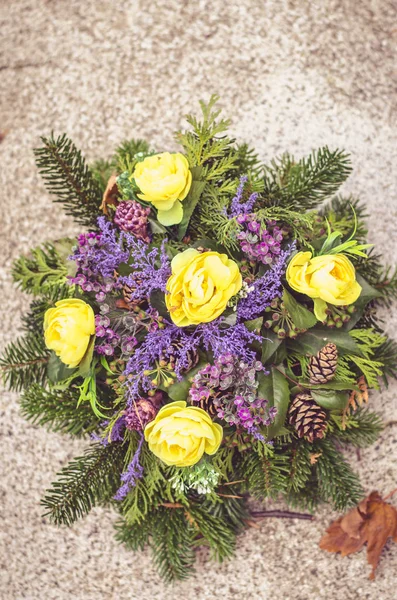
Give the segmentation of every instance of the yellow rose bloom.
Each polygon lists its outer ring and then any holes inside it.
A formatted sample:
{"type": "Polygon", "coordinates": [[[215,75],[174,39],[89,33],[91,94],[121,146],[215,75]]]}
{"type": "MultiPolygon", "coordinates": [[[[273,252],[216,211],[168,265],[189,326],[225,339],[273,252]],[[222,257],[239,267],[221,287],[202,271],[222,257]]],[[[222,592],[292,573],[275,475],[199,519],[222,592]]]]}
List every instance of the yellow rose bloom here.
{"type": "Polygon", "coordinates": [[[161,224],[168,226],[180,223],[183,217],[183,210],[181,201],[185,199],[190,189],[192,181],[192,175],[186,157],[180,153],[173,154],[166,152],[147,157],[142,161],[137,163],[133,175],[136,183],[141,192],[137,196],[145,201],[153,204],[158,212],[157,218],[161,224]]]}
{"type": "Polygon", "coordinates": [[[350,305],[356,301],[360,295],[362,289],[356,280],[355,268],[349,259],[344,254],[327,255],[312,257],[312,253],[308,251],[296,254],[289,263],[286,274],[287,280],[291,288],[314,299],[315,303],[315,313],[319,320],[324,320],[324,303],[340,306],[350,305]]]}
{"type": "Polygon", "coordinates": [[[187,406],[185,401],[177,401],[166,405],[158,413],[155,419],[148,424],[144,431],[144,435],[151,451],[168,466],[187,467],[196,464],[202,457],[204,453],[212,455],[218,450],[223,436],[223,430],[221,426],[213,422],[208,414],[202,408],[187,406]]]}
{"type": "Polygon", "coordinates": [[[90,337],[95,333],[95,316],[91,307],[81,299],[64,299],[56,302],[55,307],[47,310],[44,319],[44,333],[46,346],[55,352],[62,362],[72,368],[76,367],[81,361],[87,350],[90,341],[90,337]]]}
{"type": "Polygon", "coordinates": [[[242,288],[242,277],[239,271],[237,264],[226,255],[215,252],[205,252],[201,253],[191,248],[175,256],[171,262],[172,274],[168,280],[166,287],[168,293],[165,297],[166,306],[174,323],[180,327],[209,322],[220,316],[226,308],[228,301],[242,288]]]}

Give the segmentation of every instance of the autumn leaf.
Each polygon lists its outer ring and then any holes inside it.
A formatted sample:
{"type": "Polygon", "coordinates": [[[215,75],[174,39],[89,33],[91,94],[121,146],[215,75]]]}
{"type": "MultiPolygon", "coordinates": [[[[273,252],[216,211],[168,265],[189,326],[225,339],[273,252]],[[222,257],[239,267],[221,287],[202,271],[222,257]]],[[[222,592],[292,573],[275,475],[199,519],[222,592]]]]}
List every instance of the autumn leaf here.
{"type": "Polygon", "coordinates": [[[367,543],[367,559],[372,568],[370,579],[375,579],[375,571],[379,561],[381,553],[389,537],[397,542],[397,509],[384,501],[395,492],[391,492],[384,500],[375,490],[355,508],[350,511],[344,516],[339,518],[331,524],[320,541],[320,547],[330,552],[340,552],[343,557],[358,552],[367,543]]]}
{"type": "Polygon", "coordinates": [[[108,206],[117,206],[118,202],[118,194],[117,179],[116,175],[112,175],[109,179],[103,196],[101,207],[100,207],[104,214],[108,216],[108,206]]]}

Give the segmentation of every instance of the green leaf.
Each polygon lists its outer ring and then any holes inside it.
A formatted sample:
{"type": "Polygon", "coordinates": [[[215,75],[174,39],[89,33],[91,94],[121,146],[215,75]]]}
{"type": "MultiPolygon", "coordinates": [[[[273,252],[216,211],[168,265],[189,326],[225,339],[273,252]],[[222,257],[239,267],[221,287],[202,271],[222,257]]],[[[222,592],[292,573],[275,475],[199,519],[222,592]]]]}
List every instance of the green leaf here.
{"type": "Polygon", "coordinates": [[[343,391],[331,390],[316,390],[312,389],[311,394],[316,403],[323,408],[329,410],[343,410],[346,406],[350,395],[343,391]]]}
{"type": "Polygon", "coordinates": [[[296,301],[296,299],[290,294],[285,287],[283,290],[283,301],[295,325],[300,329],[309,329],[317,324],[317,319],[315,315],[302,305],[296,301]]]}
{"type": "Polygon", "coordinates": [[[159,290],[154,292],[153,292],[150,297],[150,305],[158,311],[161,316],[169,318],[169,314],[165,303],[165,293],[159,290]]]}
{"type": "Polygon", "coordinates": [[[49,379],[51,383],[55,384],[68,378],[77,371],[75,368],[70,368],[60,360],[60,358],[53,352],[51,352],[47,367],[47,374],[49,379]]]}
{"type": "Polygon", "coordinates": [[[276,407],[277,411],[274,422],[268,427],[266,435],[268,439],[271,439],[278,435],[284,424],[288,408],[290,396],[288,382],[282,373],[277,368],[272,367],[268,376],[262,373],[258,376],[259,382],[257,393],[258,397],[268,399],[270,407],[276,407]]]}
{"type": "Polygon", "coordinates": [[[359,386],[351,382],[346,382],[332,381],[319,385],[310,384],[310,382],[299,380],[299,383],[302,387],[316,391],[317,390],[350,390],[350,391],[354,389],[359,390],[359,386]]]}
{"type": "Polygon", "coordinates": [[[191,169],[192,175],[192,182],[190,190],[187,196],[182,203],[183,209],[183,218],[178,228],[178,239],[182,240],[189,225],[190,219],[206,185],[206,181],[201,181],[200,178],[202,167],[194,167],[191,169]]]}
{"type": "Polygon", "coordinates": [[[288,340],[288,348],[293,351],[306,355],[314,355],[329,342],[333,342],[337,346],[338,352],[342,355],[346,354],[362,356],[363,354],[359,346],[346,330],[333,330],[329,328],[317,327],[301,335],[296,340],[288,340]]]}
{"type": "Polygon", "coordinates": [[[266,335],[262,347],[262,351],[261,361],[264,365],[270,360],[282,343],[284,341],[278,337],[273,331],[268,330],[265,335],[266,335]]]}
{"type": "Polygon", "coordinates": [[[78,367],[78,375],[84,378],[88,376],[90,372],[94,349],[95,341],[95,336],[92,336],[86,352],[83,358],[78,367]]]}
{"type": "Polygon", "coordinates": [[[244,324],[248,330],[248,331],[253,332],[259,332],[262,326],[263,322],[263,317],[258,317],[258,318],[244,322],[244,324]]]}

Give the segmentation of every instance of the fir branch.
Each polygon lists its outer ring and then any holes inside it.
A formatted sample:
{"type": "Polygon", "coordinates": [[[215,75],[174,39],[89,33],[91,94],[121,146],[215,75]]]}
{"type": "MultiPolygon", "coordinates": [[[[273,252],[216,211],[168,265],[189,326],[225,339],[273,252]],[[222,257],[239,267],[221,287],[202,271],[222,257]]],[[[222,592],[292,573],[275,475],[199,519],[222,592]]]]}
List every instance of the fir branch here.
{"type": "Polygon", "coordinates": [[[101,192],[102,195],[106,188],[108,182],[110,178],[116,171],[116,166],[114,158],[113,159],[107,160],[99,159],[93,162],[90,166],[91,173],[101,192]]]}
{"type": "Polygon", "coordinates": [[[50,354],[49,350],[45,346],[43,336],[30,333],[28,335],[18,338],[6,347],[0,360],[0,372],[2,375],[4,383],[12,390],[18,391],[35,383],[42,385],[46,382],[47,365],[50,354]]]}
{"type": "Polygon", "coordinates": [[[22,256],[14,262],[12,269],[12,277],[22,290],[30,293],[34,295],[47,292],[54,287],[58,288],[65,284],[68,273],[67,266],[63,257],[61,257],[54,244],[47,243],[40,247],[36,248],[31,251],[31,255],[27,257],[22,256]]]}
{"type": "Polygon", "coordinates": [[[149,145],[144,139],[131,139],[123,142],[117,147],[113,159],[114,166],[118,173],[122,173],[126,171],[132,172],[138,160],[152,153],[149,145]]]}
{"type": "Polygon", "coordinates": [[[347,178],[351,171],[351,163],[348,155],[342,151],[330,151],[327,147],[323,147],[297,162],[288,154],[283,155],[280,159],[272,161],[270,166],[264,168],[264,189],[263,193],[268,206],[276,205],[300,211],[312,209],[327,198],[333,195],[347,178]]]}
{"type": "Polygon", "coordinates": [[[266,453],[259,454],[253,450],[245,460],[241,468],[241,472],[247,481],[247,488],[249,493],[259,500],[263,500],[269,497],[276,498],[281,493],[285,493],[288,487],[288,477],[290,473],[290,458],[287,453],[281,454],[276,454],[269,449],[266,453]]]}
{"type": "Polygon", "coordinates": [[[39,171],[43,178],[49,193],[56,196],[55,201],[63,204],[66,214],[72,216],[77,223],[87,227],[96,228],[98,215],[100,217],[100,207],[102,196],[101,187],[93,176],[80,152],[69,138],[65,134],[56,138],[51,134],[49,138],[41,137],[43,146],[35,150],[36,161],[39,171]]]}
{"type": "Polygon", "coordinates": [[[397,378],[397,341],[390,339],[386,339],[383,343],[374,350],[373,358],[382,365],[383,374],[383,378],[385,385],[388,385],[388,378],[397,378]]]}
{"type": "Polygon", "coordinates": [[[292,490],[293,492],[297,493],[304,488],[311,477],[312,473],[312,469],[310,457],[312,450],[311,445],[302,440],[300,440],[295,447],[292,448],[290,462],[290,470],[287,487],[287,493],[292,490]]]}
{"type": "Polygon", "coordinates": [[[44,516],[48,515],[53,522],[58,525],[63,524],[70,525],[85,515],[97,504],[109,501],[120,484],[120,475],[123,465],[125,451],[121,443],[112,443],[105,446],[97,444],[87,449],[84,456],[73,459],[67,466],[62,469],[58,475],[58,479],[47,492],[41,503],[46,509],[44,516]]]}
{"type": "Polygon", "coordinates": [[[375,443],[384,427],[381,417],[377,414],[364,409],[358,409],[353,415],[349,417],[346,429],[335,428],[333,435],[338,442],[345,444],[351,444],[356,447],[363,448],[375,443]]]}
{"type": "Polygon", "coordinates": [[[315,453],[321,453],[316,464],[316,469],[319,485],[319,494],[323,501],[333,503],[335,510],[342,511],[351,506],[356,506],[363,495],[363,491],[357,476],[353,471],[342,455],[335,447],[331,440],[327,439],[316,442],[313,446],[315,453]]]}
{"type": "Polygon", "coordinates": [[[118,542],[124,543],[129,550],[137,551],[138,550],[143,550],[145,546],[149,541],[151,530],[151,523],[150,519],[146,519],[135,525],[130,525],[123,519],[121,519],[115,523],[116,535],[115,537],[118,542]]]}
{"type": "Polygon", "coordinates": [[[362,205],[358,199],[352,196],[344,197],[339,195],[335,197],[320,210],[320,215],[324,216],[328,221],[331,231],[339,231],[345,236],[349,236],[354,229],[354,213],[356,217],[356,230],[353,238],[361,242],[365,241],[368,233],[365,220],[368,216],[365,205],[362,205]]]}
{"type": "Polygon", "coordinates": [[[150,545],[153,553],[154,561],[158,568],[160,574],[166,581],[181,580],[186,579],[192,572],[195,557],[193,549],[193,542],[194,530],[186,517],[183,509],[168,509],[160,507],[153,515],[153,520],[150,545]]]}
{"type": "Polygon", "coordinates": [[[205,504],[202,506],[196,503],[189,504],[189,516],[211,549],[213,557],[220,562],[229,557],[234,553],[236,536],[234,526],[229,523],[225,520],[211,514],[207,509],[205,504]]]}
{"type": "Polygon", "coordinates": [[[80,392],[77,388],[69,388],[62,391],[54,390],[48,391],[37,384],[32,384],[21,396],[20,403],[23,416],[35,425],[46,426],[50,430],[57,432],[61,432],[76,436],[80,436],[94,431],[98,426],[99,421],[94,415],[89,405],[83,404],[77,406],[80,392]]]}

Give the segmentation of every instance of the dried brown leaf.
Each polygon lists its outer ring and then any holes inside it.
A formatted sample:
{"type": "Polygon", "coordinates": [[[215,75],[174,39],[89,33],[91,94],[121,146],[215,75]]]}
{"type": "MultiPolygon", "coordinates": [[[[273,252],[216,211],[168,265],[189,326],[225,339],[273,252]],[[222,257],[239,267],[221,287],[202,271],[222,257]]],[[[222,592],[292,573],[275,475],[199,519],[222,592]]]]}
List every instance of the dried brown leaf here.
{"type": "Polygon", "coordinates": [[[331,523],[320,541],[320,547],[330,552],[340,552],[343,557],[358,551],[367,543],[367,559],[372,568],[370,579],[375,579],[375,571],[380,559],[381,553],[389,537],[397,541],[397,509],[389,504],[380,496],[378,492],[374,491],[355,508],[350,511],[344,516],[331,523]]]}
{"type": "Polygon", "coordinates": [[[101,209],[105,215],[108,215],[108,208],[110,205],[117,206],[118,202],[118,194],[117,179],[116,175],[112,175],[109,179],[104,193],[101,205],[101,209]]]}

